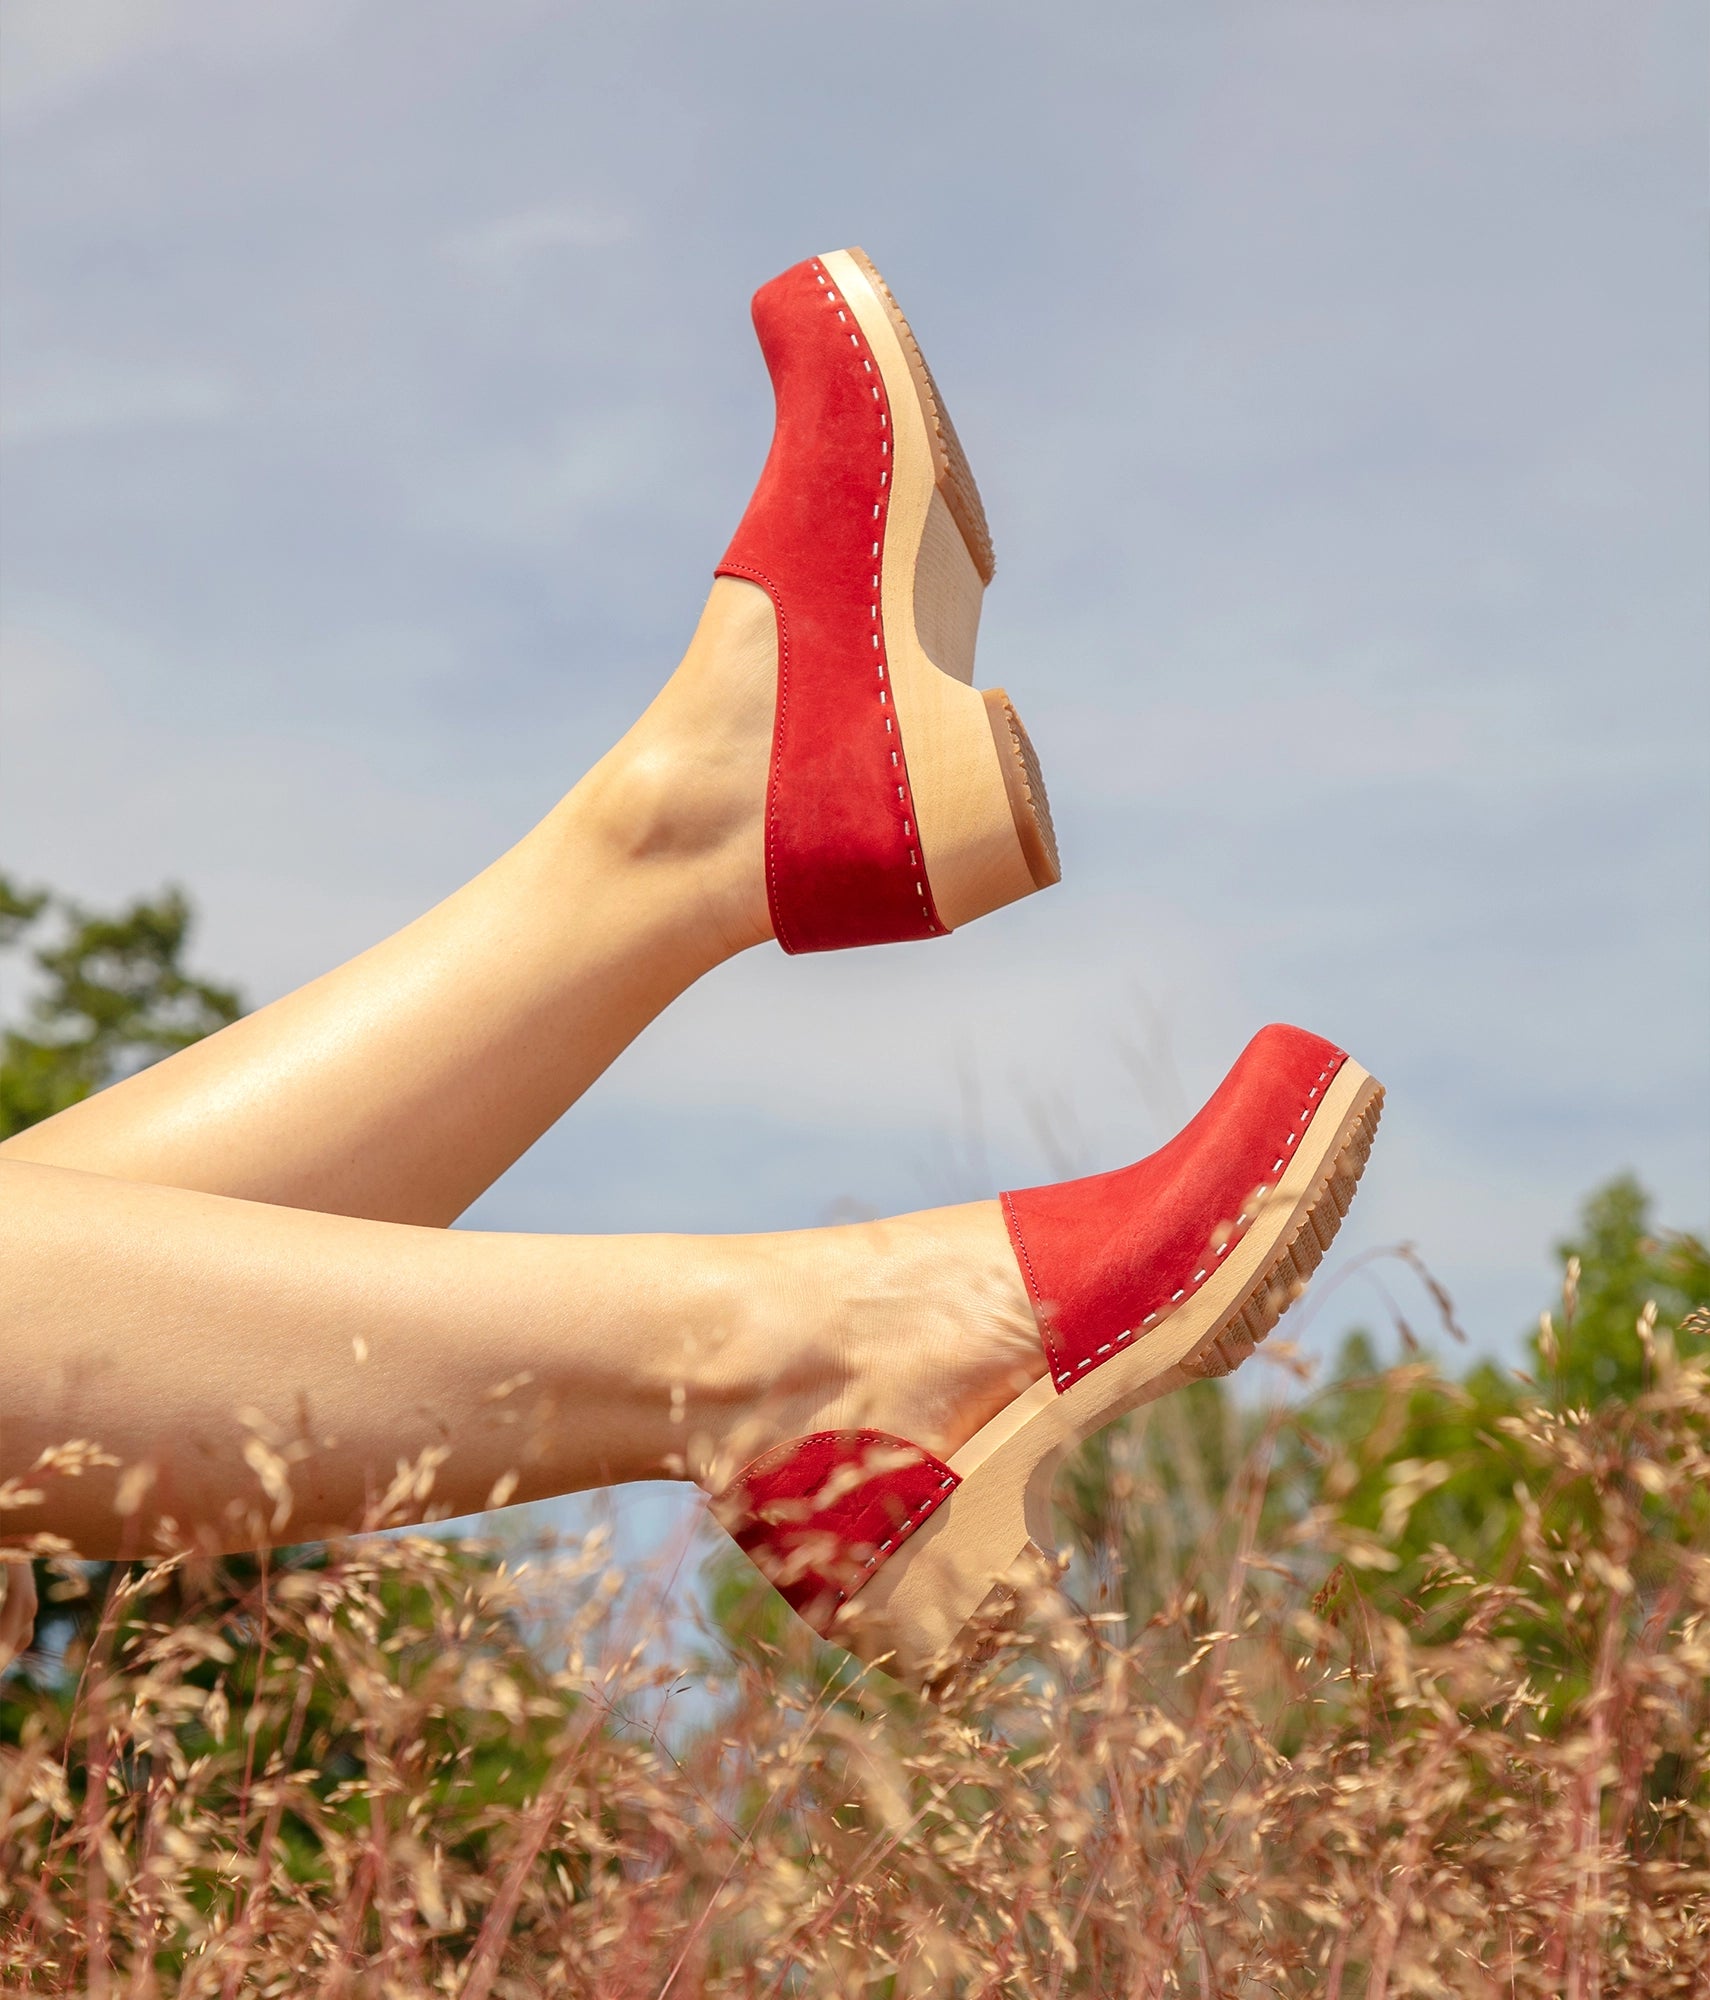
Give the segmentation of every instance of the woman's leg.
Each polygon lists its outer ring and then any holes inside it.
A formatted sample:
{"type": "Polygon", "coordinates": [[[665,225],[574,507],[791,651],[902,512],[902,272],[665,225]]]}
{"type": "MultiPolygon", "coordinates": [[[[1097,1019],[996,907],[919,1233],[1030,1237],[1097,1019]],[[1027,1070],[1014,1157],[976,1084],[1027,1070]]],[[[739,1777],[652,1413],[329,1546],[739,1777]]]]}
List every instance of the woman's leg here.
{"type": "Polygon", "coordinates": [[[752,583],[720,578],[682,664],[640,721],[539,826],[475,880],[384,943],[236,1024],[6,1142],[0,1157],[375,1220],[443,1225],[455,1218],[549,1126],[668,1003],[714,965],[771,935],[764,879],[762,823],[776,684],[776,627],[772,601],[752,583]]]}
{"type": "Polygon", "coordinates": [[[863,252],[807,259],[756,294],[755,323],[776,389],[777,420],[766,466],[682,666],[637,726],[530,836],[462,891],[376,949],[246,1020],[9,1142],[11,1158],[351,1216],[430,1224],[450,1222],[552,1123],[658,1011],[710,966],[771,934],[772,912],[793,944],[812,948],[940,933],[1057,880],[1056,851],[1036,758],[1005,694],[972,686],[980,598],[992,574],[990,539],[972,476],[912,331],[863,252]],[[769,846],[763,826],[771,778],[778,784],[769,846]]]}
{"type": "Polygon", "coordinates": [[[407,1465],[437,1466],[431,1494],[403,1480],[390,1519],[475,1511],[497,1496],[525,1498],[625,1480],[687,1474],[713,1487],[768,1444],[817,1430],[872,1426],[946,1456],[1045,1367],[1035,1322],[996,1202],[847,1227],[767,1236],[565,1238],[432,1230],[283,1208],[28,1163],[0,1161],[0,1383],[0,1488],[9,1480],[8,1535],[62,1534],[84,1555],[145,1553],[175,1535],[229,1548],[361,1527],[407,1465]],[[76,1439],[86,1468],[74,1477],[41,1458],[76,1439]]]}

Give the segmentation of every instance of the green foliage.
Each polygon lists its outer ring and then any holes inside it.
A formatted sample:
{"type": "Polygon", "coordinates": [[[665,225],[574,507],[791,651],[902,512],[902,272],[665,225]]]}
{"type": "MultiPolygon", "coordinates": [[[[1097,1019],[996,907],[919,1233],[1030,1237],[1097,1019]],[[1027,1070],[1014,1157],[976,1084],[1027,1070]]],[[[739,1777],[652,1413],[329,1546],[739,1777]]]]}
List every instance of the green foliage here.
{"type": "Polygon", "coordinates": [[[25,891],[0,874],[0,950],[17,950],[45,922],[58,921],[54,935],[34,940],[30,956],[41,983],[20,1020],[7,1024],[0,1047],[0,1140],[74,1105],[101,1088],[228,1025],[245,1010],[237,990],[197,978],[182,964],[192,923],[192,908],[181,890],[169,887],[114,914],[100,914],[46,890],[25,891]]]}
{"type": "MultiPolygon", "coordinates": [[[[1620,1413],[1652,1386],[1659,1338],[1700,1346],[1690,1315],[1710,1303],[1710,1257],[1701,1238],[1654,1229],[1648,1196],[1629,1175],[1597,1189],[1585,1204],[1577,1232],[1557,1250],[1565,1275],[1560,1313],[1544,1313],[1530,1342],[1533,1373],[1517,1377],[1481,1361],[1453,1380],[1427,1359],[1377,1375],[1364,1342],[1349,1343],[1330,1389],[1305,1412],[1288,1492],[1297,1508],[1321,1500],[1367,1541],[1366,1589],[1382,1612],[1418,1616],[1432,1573],[1447,1557],[1480,1576],[1509,1579],[1526,1508],[1545,1508],[1547,1533],[1595,1533],[1581,1484],[1556,1474],[1541,1487],[1530,1469],[1520,1412],[1532,1404],[1577,1424],[1594,1408],[1620,1413]]],[[[1668,1519],[1651,1503],[1651,1528],[1662,1543],[1690,1546],[1710,1522],[1704,1507],[1689,1500],[1668,1519]]],[[[1548,1612],[1532,1637],[1553,1652],[1548,1612]]]]}
{"type": "Polygon", "coordinates": [[[0,948],[7,947],[40,916],[48,901],[48,891],[27,892],[20,889],[4,874],[0,874],[0,948]]]}
{"type": "Polygon", "coordinates": [[[1557,1248],[1565,1276],[1563,1322],[1543,1321],[1531,1342],[1536,1374],[1558,1407],[1592,1407],[1605,1402],[1631,1400],[1646,1384],[1654,1371],[1637,1328],[1648,1304],[1655,1303],[1657,1321],[1665,1328],[1675,1328],[1695,1310],[1710,1304],[1710,1245],[1696,1235],[1656,1230],[1653,1224],[1650,1197],[1631,1173],[1610,1180],[1585,1203],[1577,1235],[1557,1248]]]}

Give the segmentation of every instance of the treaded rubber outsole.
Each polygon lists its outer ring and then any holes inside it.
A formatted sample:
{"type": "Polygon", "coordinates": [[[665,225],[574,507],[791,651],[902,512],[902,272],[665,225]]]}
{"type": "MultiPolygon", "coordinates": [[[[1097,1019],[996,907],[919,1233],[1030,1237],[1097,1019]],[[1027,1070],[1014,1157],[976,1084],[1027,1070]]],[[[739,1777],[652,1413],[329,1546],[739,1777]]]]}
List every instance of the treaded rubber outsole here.
{"type": "Polygon", "coordinates": [[[1003,689],[991,689],[983,691],[1008,795],[1013,821],[1036,889],[1056,885],[1062,876],[1053,822],[1039,759],[1026,729],[1003,689]]]}
{"type": "Polygon", "coordinates": [[[878,269],[862,249],[852,248],[847,252],[867,277],[890,314],[912,371],[934,447],[936,483],[956,522],[983,582],[989,585],[996,571],[993,545],[983,503],[966,454],[925,357],[907,319],[878,269]]]}
{"type": "Polygon", "coordinates": [[[1376,1084],[1339,1150],[1326,1167],[1295,1230],[1245,1301],[1191,1356],[1160,1378],[1172,1388],[1190,1380],[1223,1378],[1250,1356],[1304,1291],[1339,1230],[1368,1161],[1384,1098],[1382,1086],[1376,1084]]]}

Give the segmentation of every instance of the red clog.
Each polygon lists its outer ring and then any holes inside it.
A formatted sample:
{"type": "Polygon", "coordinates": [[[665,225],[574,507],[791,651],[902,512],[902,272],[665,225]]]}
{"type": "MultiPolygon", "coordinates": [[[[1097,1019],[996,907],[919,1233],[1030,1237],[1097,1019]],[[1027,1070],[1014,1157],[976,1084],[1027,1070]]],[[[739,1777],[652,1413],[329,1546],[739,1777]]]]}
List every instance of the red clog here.
{"type": "Polygon", "coordinates": [[[1163,1149],[1125,1170],[1002,1196],[1009,1233],[1038,1321],[1049,1370],[944,1463],[905,1439],[863,1430],[792,1440],[756,1459],[714,1499],[713,1511],[767,1577],[814,1628],[905,1679],[924,1681],[955,1657],[958,1635],[1029,1547],[1049,1552],[1051,1478],[1067,1450],[1132,1408],[1194,1378],[1228,1373],[1266,1335],[1318,1265],[1352,1199],[1382,1106],[1382,1087],[1339,1048],[1298,1028],[1273,1025],[1258,1033],[1202,1111],[1163,1149]]]}
{"type": "Polygon", "coordinates": [[[755,294],[752,315],[776,394],[776,429],[761,480],[717,573],[764,588],[776,608],[779,680],[765,832],[768,896],[775,934],[786,951],[801,952],[937,935],[1059,879],[1054,834],[1033,748],[1002,691],[971,687],[981,592],[993,573],[990,539],[974,478],[911,332],[879,274],[859,249],[827,253],[787,270],[755,294]]]}

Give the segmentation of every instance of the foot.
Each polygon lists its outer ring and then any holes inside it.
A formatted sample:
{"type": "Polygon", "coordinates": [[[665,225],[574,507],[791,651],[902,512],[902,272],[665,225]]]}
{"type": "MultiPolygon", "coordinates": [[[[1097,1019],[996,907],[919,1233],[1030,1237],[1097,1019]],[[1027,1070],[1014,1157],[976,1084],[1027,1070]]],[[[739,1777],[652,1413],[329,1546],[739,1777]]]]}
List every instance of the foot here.
{"type": "Polygon", "coordinates": [[[757,1376],[750,1400],[714,1395],[730,1412],[715,1434],[703,1431],[698,1461],[686,1467],[704,1485],[716,1492],[752,1459],[785,1440],[826,1431],[877,1431],[909,1439],[939,1459],[947,1458],[1047,1369],[1039,1326],[1013,1253],[1000,1204],[988,1201],[860,1224],[729,1241],[735,1258],[726,1283],[740,1306],[742,1332],[731,1344],[732,1373],[757,1376]]]}
{"type": "Polygon", "coordinates": [[[968,465],[911,330],[876,270],[858,249],[810,258],[760,288],[753,317],[776,393],[776,427],[765,470],[719,571],[761,585],[776,607],[779,636],[777,719],[767,805],[765,870],[774,931],[786,951],[807,951],[939,935],[1058,879],[1055,846],[1036,760],[1005,695],[971,687],[980,597],[994,570],[984,514],[968,465]]]}
{"type": "Polygon", "coordinates": [[[611,760],[619,806],[641,804],[614,822],[631,855],[703,862],[710,882],[706,915],[735,950],[772,935],[791,952],[938,935],[1059,879],[1055,843],[1037,759],[1006,695],[972,688],[979,604],[992,573],[990,542],[972,474],[911,331],[877,272],[858,251],[808,260],[761,289],[753,312],[778,399],[773,447],[682,667],[611,760]]]}
{"type": "MultiPolygon", "coordinates": [[[[872,1658],[888,1651],[924,1667],[946,1649],[1027,1546],[1050,1548],[1050,1479],[1063,1453],[1130,1409],[1176,1385],[1237,1366],[1304,1288],[1351,1201],[1382,1103],[1381,1087],[1334,1045],[1298,1029],[1273,1025],[1256,1036],[1211,1100],[1176,1138],[1147,1159],[1113,1173],[1003,1195],[999,1204],[911,1218],[881,1241],[893,1259],[866,1288],[842,1274],[854,1390],[813,1410],[813,1430],[781,1438],[746,1463],[714,1498],[717,1516],[807,1621],[872,1658]],[[942,1320],[946,1310],[969,1331],[966,1354],[942,1320]],[[1001,1276],[995,1222],[1001,1217],[1010,1270],[1001,1276]],[[862,1371],[875,1349],[885,1357],[877,1378],[862,1371]]],[[[821,1334],[843,1365],[835,1327],[821,1334]]]]}

